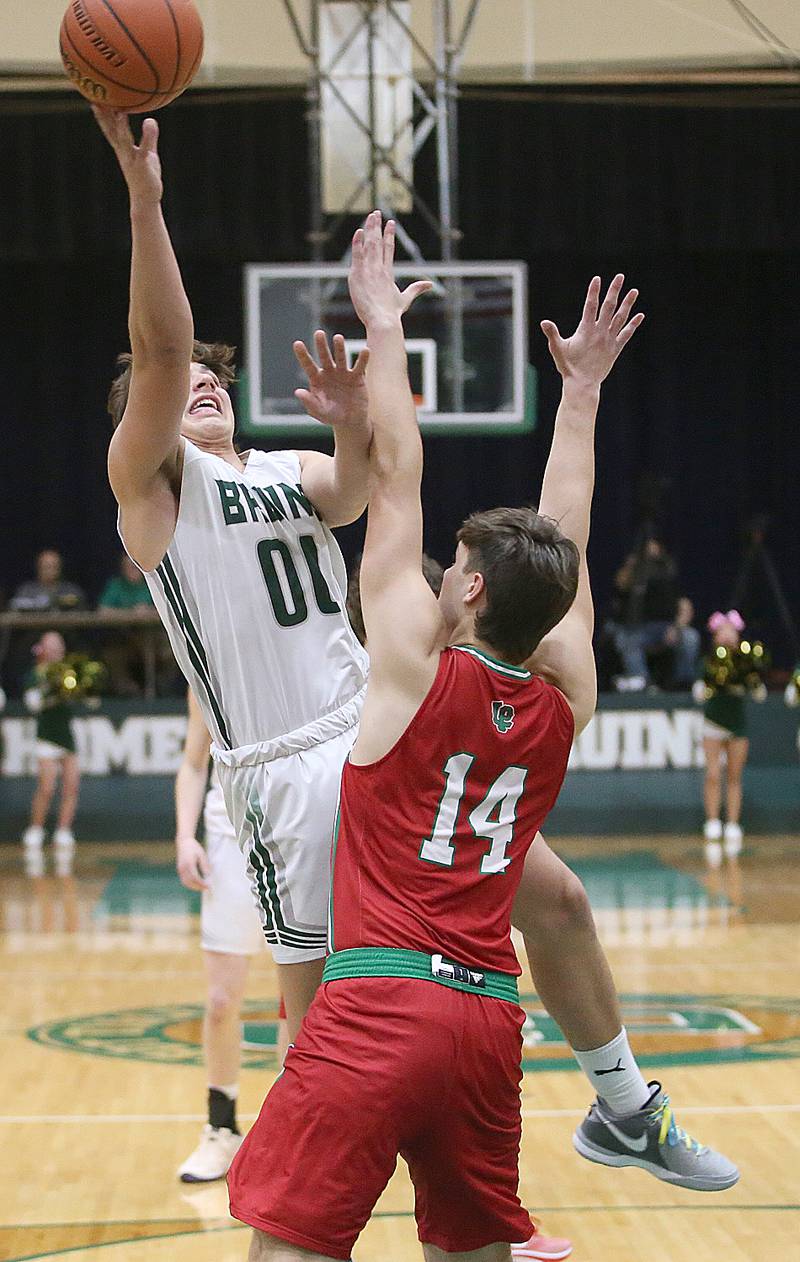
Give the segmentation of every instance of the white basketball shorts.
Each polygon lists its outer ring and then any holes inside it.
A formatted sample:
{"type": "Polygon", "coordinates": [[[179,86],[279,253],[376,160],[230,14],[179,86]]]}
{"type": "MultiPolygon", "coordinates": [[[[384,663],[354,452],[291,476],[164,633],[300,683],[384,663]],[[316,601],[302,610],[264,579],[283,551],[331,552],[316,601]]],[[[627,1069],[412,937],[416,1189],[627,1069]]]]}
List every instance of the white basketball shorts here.
{"type": "Polygon", "coordinates": [[[221,789],[215,779],[207,792],[204,811],[205,846],[209,863],[209,888],[203,891],[201,903],[201,945],[207,951],[239,955],[253,955],[265,949],[266,944],[258,911],[254,903],[246,862],[239,848],[234,830],[228,818],[221,789]]]}
{"type": "Polygon", "coordinates": [[[323,958],[326,954],[332,842],[338,804],[342,769],[355,740],[364,690],[331,715],[274,741],[231,751],[212,750],[227,809],[239,842],[267,942],[277,963],[288,964],[323,958]]]}

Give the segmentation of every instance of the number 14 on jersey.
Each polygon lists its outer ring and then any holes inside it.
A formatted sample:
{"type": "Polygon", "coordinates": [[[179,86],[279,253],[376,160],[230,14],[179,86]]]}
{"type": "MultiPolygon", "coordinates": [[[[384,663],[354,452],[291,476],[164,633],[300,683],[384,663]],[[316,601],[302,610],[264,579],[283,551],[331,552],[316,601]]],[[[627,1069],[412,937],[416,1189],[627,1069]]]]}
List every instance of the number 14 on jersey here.
{"type": "MultiPolygon", "coordinates": [[[[518,803],[524,788],[528,769],[513,765],[504,770],[494,781],[483,799],[470,813],[467,821],[476,837],[486,839],[492,844],[481,859],[480,870],[483,875],[502,873],[511,861],[506,852],[512,841],[518,803]]],[[[453,867],[457,850],[453,841],[463,800],[467,791],[469,774],[475,761],[475,756],[464,751],[449,757],[444,769],[445,783],[431,834],[423,841],[419,856],[423,861],[446,867],[453,867]]]]}

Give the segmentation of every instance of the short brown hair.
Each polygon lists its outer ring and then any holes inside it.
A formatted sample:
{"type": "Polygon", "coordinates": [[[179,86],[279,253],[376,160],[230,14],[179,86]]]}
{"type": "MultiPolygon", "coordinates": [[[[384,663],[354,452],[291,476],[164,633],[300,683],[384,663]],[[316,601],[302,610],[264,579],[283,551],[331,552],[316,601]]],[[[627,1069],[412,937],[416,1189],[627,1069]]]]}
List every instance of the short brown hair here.
{"type": "MultiPolygon", "coordinates": [[[[227,387],[236,380],[235,357],[236,348],[222,343],[205,343],[194,340],[192,362],[203,364],[214,372],[223,386],[227,387]]],[[[117,427],[122,419],[127,405],[134,357],[128,351],[117,357],[118,374],[113,381],[108,394],[107,409],[112,420],[113,429],[117,427]]]]}
{"type": "MultiPolygon", "coordinates": [[[[366,639],[366,630],[364,624],[361,601],[360,584],[360,576],[361,559],[359,555],[349,578],[347,597],[347,612],[353,629],[360,643],[364,646],[366,639]]],[[[441,589],[444,571],[442,566],[428,554],[422,553],[422,569],[423,575],[434,594],[438,596],[441,589]]]]}
{"type": "Polygon", "coordinates": [[[478,637],[492,647],[502,659],[512,664],[523,662],[531,655],[543,637],[559,623],[573,603],[577,589],[580,557],[576,545],[563,534],[554,520],[542,516],[532,508],[498,508],[471,515],[460,528],[457,538],[468,549],[468,566],[484,577],[487,606],[476,616],[475,631],[478,637]]]}

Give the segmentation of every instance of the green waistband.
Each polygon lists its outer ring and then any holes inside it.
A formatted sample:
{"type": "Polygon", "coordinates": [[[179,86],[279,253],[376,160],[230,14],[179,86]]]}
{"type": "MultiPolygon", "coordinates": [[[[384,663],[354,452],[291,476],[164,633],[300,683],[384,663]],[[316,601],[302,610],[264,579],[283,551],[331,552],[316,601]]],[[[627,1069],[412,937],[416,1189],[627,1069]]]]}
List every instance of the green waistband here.
{"type": "Polygon", "coordinates": [[[323,983],[354,977],[381,977],[421,979],[470,993],[489,996],[519,1004],[517,978],[504,973],[483,971],[460,965],[441,957],[414,951],[392,948],[370,948],[366,947],[337,951],[330,955],[324,964],[323,983]]]}

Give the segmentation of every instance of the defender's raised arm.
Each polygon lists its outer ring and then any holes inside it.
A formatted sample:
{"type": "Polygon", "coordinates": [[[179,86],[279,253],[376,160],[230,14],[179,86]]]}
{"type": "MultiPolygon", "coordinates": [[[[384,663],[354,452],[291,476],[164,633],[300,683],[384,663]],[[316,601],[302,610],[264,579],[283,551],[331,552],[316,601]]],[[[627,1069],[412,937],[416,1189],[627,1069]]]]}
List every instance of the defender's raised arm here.
{"type": "Polygon", "coordinates": [[[430,683],[428,668],[442,625],[438,606],[422,573],[422,514],[420,491],[422,472],[422,445],[408,376],[402,317],[416,297],[430,289],[430,282],[419,280],[401,292],[395,283],[393,272],[395,229],[391,221],[383,231],[380,212],[374,212],[354,237],[349,289],[356,311],[366,328],[370,355],[367,373],[370,418],[373,432],[370,454],[370,500],[367,533],[360,575],[362,606],[371,658],[371,679],[379,683],[384,678],[402,691],[423,695],[430,683]]]}
{"type": "Polygon", "coordinates": [[[560,688],[570,702],[579,731],[589,722],[596,704],[596,675],[592,644],[594,612],[586,557],[594,486],[594,434],[601,386],[622,350],[645,318],[643,314],[630,317],[639,292],[632,288],[620,302],[624,277],[618,274],[612,282],[603,303],[599,305],[601,282],[598,276],[590,282],[580,323],[571,337],[563,338],[554,322],[542,321],[542,329],[563,382],[562,396],[556,419],[553,440],[544,476],[539,512],[558,521],[562,532],[576,544],[581,555],[577,596],[568,614],[541,643],[530,666],[560,688]]]}

